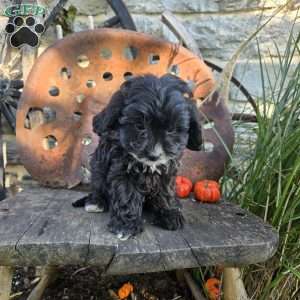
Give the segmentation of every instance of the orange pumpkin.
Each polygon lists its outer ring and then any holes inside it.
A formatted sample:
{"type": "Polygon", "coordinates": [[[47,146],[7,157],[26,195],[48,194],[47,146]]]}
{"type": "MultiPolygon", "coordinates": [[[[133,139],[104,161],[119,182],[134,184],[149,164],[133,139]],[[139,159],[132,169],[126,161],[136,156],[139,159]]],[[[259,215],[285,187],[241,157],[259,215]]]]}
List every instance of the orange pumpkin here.
{"type": "Polygon", "coordinates": [[[126,299],[133,291],[133,285],[130,283],[125,283],[118,291],[118,295],[121,300],[124,299],[126,299]]]}
{"type": "Polygon", "coordinates": [[[216,278],[210,278],[206,281],[205,286],[205,288],[207,292],[208,296],[210,300],[218,300],[220,296],[220,280],[219,280],[216,278]]]}
{"type": "Polygon", "coordinates": [[[219,201],[221,197],[220,186],[217,181],[209,180],[203,180],[196,182],[196,183],[194,187],[194,193],[196,200],[203,202],[211,202],[211,203],[219,201]]]}
{"type": "Polygon", "coordinates": [[[183,198],[188,197],[190,193],[192,190],[192,185],[193,187],[192,181],[188,178],[184,176],[177,176],[176,179],[176,195],[181,198],[183,198]]]}

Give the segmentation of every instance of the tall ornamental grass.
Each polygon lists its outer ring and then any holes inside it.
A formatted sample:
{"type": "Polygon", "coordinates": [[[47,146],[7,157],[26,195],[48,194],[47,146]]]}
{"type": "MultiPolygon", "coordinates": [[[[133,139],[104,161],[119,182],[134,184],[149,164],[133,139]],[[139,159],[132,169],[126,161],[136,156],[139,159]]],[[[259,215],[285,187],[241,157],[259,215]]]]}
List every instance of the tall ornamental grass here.
{"type": "Polygon", "coordinates": [[[300,299],[300,66],[299,62],[300,52],[300,34],[292,30],[288,40],[284,54],[280,54],[279,47],[275,43],[278,58],[271,63],[271,68],[266,65],[260,56],[262,88],[264,92],[263,97],[258,102],[260,108],[257,112],[257,124],[252,131],[256,138],[254,143],[249,144],[249,153],[245,153],[244,159],[238,168],[234,168],[234,172],[228,170],[223,179],[223,185],[226,189],[229,200],[237,202],[243,207],[259,216],[276,228],[280,236],[279,248],[275,256],[265,263],[248,267],[243,270],[244,281],[251,299],[282,299],[287,300],[300,299]],[[271,89],[271,94],[266,92],[271,89]]]}

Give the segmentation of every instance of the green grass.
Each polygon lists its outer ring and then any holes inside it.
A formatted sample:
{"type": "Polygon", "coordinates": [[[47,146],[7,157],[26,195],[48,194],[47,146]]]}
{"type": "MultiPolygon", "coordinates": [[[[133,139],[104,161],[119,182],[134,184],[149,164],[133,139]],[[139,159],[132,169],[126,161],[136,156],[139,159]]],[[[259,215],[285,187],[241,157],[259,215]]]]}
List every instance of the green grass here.
{"type": "MultiPolygon", "coordinates": [[[[236,163],[234,158],[231,165],[229,165],[221,181],[223,193],[229,201],[234,201],[244,208],[254,213],[272,225],[278,231],[280,238],[278,249],[274,257],[264,263],[250,266],[242,270],[244,281],[249,297],[256,300],[293,300],[300,299],[300,63],[300,33],[292,30],[287,42],[285,53],[280,53],[278,45],[274,43],[277,50],[277,57],[271,61],[271,69],[260,56],[261,74],[261,82],[263,93],[262,99],[257,99],[258,110],[256,114],[258,122],[254,125],[239,123],[233,125],[237,128],[244,128],[253,135],[248,141],[236,163]]],[[[202,285],[207,277],[214,276],[214,268],[202,268],[193,272],[194,278],[202,285]]],[[[235,159],[238,154],[233,153],[235,159]]]]}
{"type": "Polygon", "coordinates": [[[257,114],[258,122],[252,133],[256,136],[256,141],[248,145],[249,153],[245,153],[244,159],[238,168],[234,168],[236,176],[229,176],[233,173],[229,169],[222,180],[228,200],[237,202],[243,207],[253,212],[275,227],[280,235],[280,242],[278,250],[274,258],[263,264],[249,267],[244,270],[244,276],[246,287],[252,299],[300,299],[300,64],[293,63],[297,57],[299,62],[300,51],[299,47],[300,34],[295,35],[295,31],[290,33],[285,52],[282,56],[278,49],[278,58],[272,62],[272,68],[267,68],[262,58],[260,58],[263,98],[259,100],[260,108],[257,114]],[[267,95],[267,84],[272,93],[267,95]]]}

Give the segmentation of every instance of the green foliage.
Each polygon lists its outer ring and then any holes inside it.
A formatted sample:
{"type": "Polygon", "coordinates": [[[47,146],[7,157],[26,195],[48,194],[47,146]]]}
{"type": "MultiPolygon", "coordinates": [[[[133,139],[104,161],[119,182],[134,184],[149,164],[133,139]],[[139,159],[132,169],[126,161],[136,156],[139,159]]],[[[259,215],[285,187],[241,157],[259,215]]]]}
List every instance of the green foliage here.
{"type": "Polygon", "coordinates": [[[63,34],[65,35],[69,34],[73,32],[73,27],[74,21],[76,17],[77,13],[77,9],[75,6],[71,5],[70,6],[68,9],[63,8],[60,12],[59,14],[56,18],[55,23],[61,25],[63,30],[63,34]]]}
{"type": "Polygon", "coordinates": [[[300,291],[299,287],[300,279],[300,64],[292,63],[299,59],[300,53],[299,45],[300,33],[291,32],[284,55],[280,54],[278,45],[275,44],[278,52],[278,59],[272,61],[272,68],[267,68],[262,58],[260,58],[262,86],[265,92],[263,97],[260,101],[261,107],[257,113],[257,127],[253,129],[256,136],[256,144],[249,144],[249,155],[245,155],[246,159],[241,164],[242,168],[235,169],[236,176],[229,176],[233,173],[228,171],[223,180],[229,199],[238,202],[243,207],[258,215],[277,229],[280,235],[280,244],[275,257],[267,263],[247,268],[245,272],[245,280],[249,295],[255,299],[300,299],[300,291]],[[267,96],[266,88],[267,84],[272,94],[267,96]]]}
{"type": "MultiPolygon", "coordinates": [[[[244,282],[250,298],[257,300],[293,300],[300,299],[300,63],[300,33],[292,30],[288,39],[284,54],[280,53],[279,46],[275,43],[277,51],[277,57],[272,60],[271,67],[260,57],[263,98],[257,101],[258,110],[256,114],[258,123],[255,125],[235,123],[237,133],[241,127],[253,135],[235,163],[236,153],[233,154],[233,163],[228,167],[222,180],[223,193],[227,199],[238,203],[244,208],[249,210],[259,216],[272,225],[278,231],[280,238],[278,249],[274,257],[267,262],[247,267],[243,271],[244,282]]],[[[213,268],[203,268],[193,271],[194,278],[203,285],[206,279],[214,274],[213,268]]]]}

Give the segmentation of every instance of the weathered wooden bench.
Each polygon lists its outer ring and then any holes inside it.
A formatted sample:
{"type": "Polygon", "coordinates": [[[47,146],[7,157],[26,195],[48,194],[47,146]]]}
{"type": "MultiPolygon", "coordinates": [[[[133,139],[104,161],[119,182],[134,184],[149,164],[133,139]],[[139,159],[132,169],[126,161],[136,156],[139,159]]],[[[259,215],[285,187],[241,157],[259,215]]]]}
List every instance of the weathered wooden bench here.
{"type": "Polygon", "coordinates": [[[5,200],[0,203],[0,264],[13,266],[22,265],[32,266],[80,264],[104,266],[107,274],[139,273],[178,269],[209,265],[227,265],[232,266],[245,265],[264,261],[274,253],[277,243],[277,235],[273,229],[259,218],[224,200],[217,204],[205,204],[186,199],[182,200],[186,222],[184,229],[177,231],[168,231],[151,225],[151,215],[145,217],[145,231],[136,237],[125,241],[121,241],[107,230],[106,226],[109,217],[108,213],[99,214],[87,213],[82,209],[73,209],[71,202],[83,196],[85,192],[63,189],[32,188],[18,193],[15,198],[5,200]]]}
{"type": "MultiPolygon", "coordinates": [[[[106,274],[127,274],[182,269],[213,265],[240,266],[264,261],[274,254],[278,241],[278,235],[272,228],[257,217],[224,200],[217,204],[203,204],[187,199],[182,200],[186,226],[180,231],[166,231],[151,225],[151,215],[145,215],[145,231],[136,237],[122,242],[107,231],[108,214],[88,214],[84,210],[72,208],[71,203],[87,193],[81,191],[37,187],[28,189],[0,203],[0,278],[0,300],[8,299],[14,266],[45,266],[46,274],[41,280],[39,289],[29,296],[29,300],[38,299],[49,280],[50,274],[57,266],[72,265],[86,265],[103,267],[106,274]]],[[[58,43],[39,59],[30,74],[24,90],[17,120],[17,135],[22,161],[33,177],[46,185],[71,187],[86,179],[89,155],[97,143],[97,138],[92,134],[90,125],[92,116],[104,107],[113,92],[127,76],[148,72],[160,75],[168,71],[181,76],[197,87],[193,95],[200,100],[212,89],[213,80],[203,63],[195,56],[175,45],[167,45],[161,41],[133,33],[96,31],[82,33],[68,38],[62,43],[58,43]],[[77,58],[91,59],[86,62],[90,67],[80,66],[77,58]],[[112,55],[120,60],[122,64],[107,62],[112,55]],[[37,85],[44,71],[47,75],[41,83],[37,85]],[[99,65],[104,66],[99,80],[99,65]],[[138,52],[139,64],[134,60],[138,52]],[[83,85],[76,83],[79,77],[83,85]],[[98,46],[103,45],[102,51],[98,46]]],[[[201,178],[219,178],[223,174],[225,162],[234,142],[230,115],[223,101],[215,98],[210,101],[200,105],[204,139],[209,149],[198,153],[186,152],[180,172],[194,180],[201,178]]]]}
{"type": "Polygon", "coordinates": [[[22,191],[14,197],[0,202],[0,265],[9,267],[22,266],[47,266],[82,265],[100,266],[104,268],[106,274],[118,274],[141,273],[189,268],[213,265],[236,266],[246,265],[264,261],[273,255],[276,249],[278,241],[278,235],[270,226],[257,217],[233,204],[223,200],[217,204],[205,204],[186,199],[182,200],[184,215],[186,219],[186,226],[180,231],[169,231],[163,230],[151,224],[151,215],[145,217],[145,229],[143,233],[134,238],[122,242],[114,235],[108,232],[106,225],[109,217],[108,213],[100,214],[87,213],[82,209],[73,209],[71,202],[83,196],[86,192],[62,189],[50,189],[38,187],[22,191]]]}

